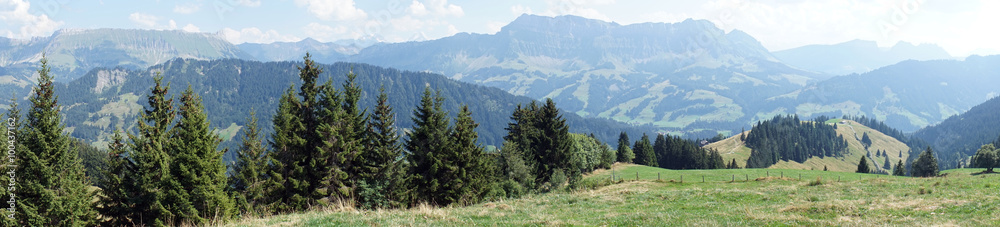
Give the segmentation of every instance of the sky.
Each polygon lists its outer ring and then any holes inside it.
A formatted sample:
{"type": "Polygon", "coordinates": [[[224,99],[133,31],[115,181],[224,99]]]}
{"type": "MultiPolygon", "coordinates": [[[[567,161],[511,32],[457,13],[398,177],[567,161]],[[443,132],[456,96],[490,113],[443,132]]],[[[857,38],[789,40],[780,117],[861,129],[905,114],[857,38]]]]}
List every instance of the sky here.
{"type": "Polygon", "coordinates": [[[833,44],[858,39],[875,41],[882,47],[889,47],[898,42],[937,44],[955,56],[1000,53],[1000,30],[995,27],[1000,19],[1000,1],[978,0],[841,0],[819,1],[797,0],[709,0],[705,1],[675,0],[632,1],[628,0],[507,0],[499,1],[465,0],[189,0],[163,1],[78,0],[0,0],[0,36],[21,39],[51,35],[55,30],[75,28],[115,28],[177,30],[218,33],[234,44],[246,43],[295,42],[309,37],[323,42],[367,38],[390,42],[436,39],[462,32],[492,34],[524,13],[548,16],[572,15],[618,23],[623,25],[648,22],[679,22],[689,18],[709,20],[726,31],[739,29],[755,37],[769,50],[776,51],[813,44],[833,44]]]}

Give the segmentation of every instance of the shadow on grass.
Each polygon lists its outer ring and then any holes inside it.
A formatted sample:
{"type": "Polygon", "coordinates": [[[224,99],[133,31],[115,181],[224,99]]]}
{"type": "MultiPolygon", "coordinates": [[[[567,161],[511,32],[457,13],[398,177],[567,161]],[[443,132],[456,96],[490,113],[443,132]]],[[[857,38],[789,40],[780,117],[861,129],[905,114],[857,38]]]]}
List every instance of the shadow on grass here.
{"type": "Polygon", "coordinates": [[[974,176],[986,174],[998,174],[998,172],[985,170],[981,172],[971,173],[972,176],[974,176]]]}

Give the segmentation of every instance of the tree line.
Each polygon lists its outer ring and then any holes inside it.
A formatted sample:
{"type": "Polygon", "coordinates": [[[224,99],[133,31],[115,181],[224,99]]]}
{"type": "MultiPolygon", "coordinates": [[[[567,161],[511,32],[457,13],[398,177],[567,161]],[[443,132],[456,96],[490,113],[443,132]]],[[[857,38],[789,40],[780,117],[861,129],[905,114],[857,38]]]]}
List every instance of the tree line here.
{"type": "Polygon", "coordinates": [[[618,162],[630,163],[670,169],[719,169],[733,167],[724,161],[718,151],[714,150],[704,149],[695,142],[677,136],[658,134],[654,141],[651,142],[648,135],[644,134],[640,139],[634,142],[632,147],[628,147],[629,141],[628,133],[621,132],[619,138],[618,154],[617,157],[618,162]]]}
{"type": "MultiPolygon", "coordinates": [[[[363,92],[350,72],[340,86],[333,85],[332,79],[320,84],[317,79],[322,70],[307,54],[303,65],[299,67],[300,87],[289,86],[281,97],[271,123],[273,132],[265,136],[252,109],[234,160],[228,167],[222,159],[228,149],[220,149],[221,138],[213,132],[199,94],[189,86],[177,100],[168,95],[171,86],[158,73],[147,97],[148,102],[137,121],[137,132],[116,130],[105,153],[82,144],[65,133],[47,64],[43,57],[39,83],[30,99],[32,104],[25,121],[17,117],[8,130],[16,132],[16,137],[5,137],[3,142],[17,144],[17,173],[27,177],[18,179],[18,206],[13,219],[5,218],[1,224],[36,226],[62,225],[103,226],[141,225],[158,226],[216,223],[242,215],[264,215],[303,211],[331,206],[350,206],[364,209],[412,207],[422,203],[440,206],[471,204],[482,201],[578,187],[584,173],[600,168],[608,168],[616,159],[617,153],[592,135],[570,134],[566,121],[551,99],[518,106],[512,114],[503,148],[489,151],[478,144],[477,125],[466,105],[453,117],[442,107],[445,99],[440,92],[425,87],[420,103],[412,112],[413,127],[401,133],[396,127],[395,114],[384,88],[380,90],[373,110],[360,108],[359,101],[363,92]],[[99,190],[89,190],[90,185],[98,186],[99,190]]],[[[15,101],[6,116],[22,116],[15,101]]]]}
{"type": "Polygon", "coordinates": [[[822,117],[812,122],[800,121],[797,115],[790,115],[786,116],[778,115],[769,120],[758,122],[744,140],[745,145],[753,150],[746,164],[746,168],[766,168],[782,160],[789,161],[804,162],[812,156],[827,157],[842,156],[847,150],[847,141],[841,136],[836,134],[835,126],[827,125],[822,117]]]}

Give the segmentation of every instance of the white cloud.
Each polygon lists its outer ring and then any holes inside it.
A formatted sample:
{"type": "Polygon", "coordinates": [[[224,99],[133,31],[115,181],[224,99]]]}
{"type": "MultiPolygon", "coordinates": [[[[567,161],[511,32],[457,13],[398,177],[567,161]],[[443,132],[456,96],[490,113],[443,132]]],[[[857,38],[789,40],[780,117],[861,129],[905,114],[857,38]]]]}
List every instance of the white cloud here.
{"type": "Polygon", "coordinates": [[[356,20],[361,20],[367,17],[365,11],[355,7],[355,2],[352,0],[295,0],[296,4],[300,6],[305,6],[309,12],[318,18],[325,20],[335,20],[339,21],[356,20]]]}
{"type": "Polygon", "coordinates": [[[4,33],[7,37],[18,38],[27,38],[39,36],[45,36],[49,35],[63,25],[63,21],[55,21],[44,14],[37,15],[29,13],[30,3],[22,0],[0,0],[0,18],[5,24],[11,28],[20,26],[17,31],[13,31],[4,29],[0,29],[0,33],[4,33]]]}
{"type": "Polygon", "coordinates": [[[456,34],[460,32],[454,25],[450,24],[449,24],[447,28],[447,36],[450,36],[456,34]]]}
{"type": "Polygon", "coordinates": [[[611,20],[608,16],[602,13],[593,7],[608,5],[615,3],[615,0],[546,0],[547,8],[545,12],[541,13],[541,15],[551,16],[566,15],[574,15],[594,19],[609,21],[611,20]]]}
{"type": "Polygon", "coordinates": [[[424,16],[428,14],[429,12],[426,7],[425,5],[418,1],[414,0],[409,7],[408,10],[412,15],[419,16],[424,16]]]}
{"type": "Polygon", "coordinates": [[[199,4],[192,3],[188,3],[186,4],[178,4],[174,6],[173,12],[181,14],[191,14],[196,12],[200,10],[201,5],[199,4]]]}
{"type": "Polygon", "coordinates": [[[309,37],[316,39],[320,41],[329,42],[338,40],[343,38],[343,36],[347,31],[347,27],[341,25],[334,27],[313,22],[309,24],[303,28],[304,33],[309,37]]]}
{"type": "Polygon", "coordinates": [[[493,21],[489,21],[486,25],[488,34],[494,34],[498,32],[502,29],[502,27],[506,25],[505,23],[493,21]]]}
{"type": "Polygon", "coordinates": [[[533,12],[531,8],[520,4],[517,4],[511,7],[511,12],[515,15],[529,14],[533,14],[533,12]]]}
{"type": "Polygon", "coordinates": [[[133,13],[129,15],[129,20],[130,20],[134,23],[144,28],[150,28],[148,29],[156,28],[157,26],[157,22],[159,19],[158,17],[148,14],[147,14],[136,12],[133,13]]]}
{"type": "Polygon", "coordinates": [[[451,16],[460,17],[464,16],[464,12],[463,8],[454,4],[449,4],[447,0],[426,0],[427,4],[429,7],[429,11],[434,14],[444,16],[451,16]]]}
{"type": "Polygon", "coordinates": [[[433,20],[429,20],[427,21],[416,19],[408,15],[406,16],[390,20],[394,29],[398,31],[410,31],[423,29],[425,25],[429,22],[433,22],[433,20]]]}
{"type": "Polygon", "coordinates": [[[192,24],[188,24],[181,29],[187,32],[193,32],[195,33],[200,32],[200,28],[192,24]]]}
{"type": "Polygon", "coordinates": [[[234,44],[249,43],[261,43],[284,42],[292,42],[301,40],[300,38],[290,35],[283,35],[274,30],[262,31],[254,26],[249,28],[244,28],[240,30],[236,30],[229,28],[223,28],[220,32],[226,40],[234,44]]]}

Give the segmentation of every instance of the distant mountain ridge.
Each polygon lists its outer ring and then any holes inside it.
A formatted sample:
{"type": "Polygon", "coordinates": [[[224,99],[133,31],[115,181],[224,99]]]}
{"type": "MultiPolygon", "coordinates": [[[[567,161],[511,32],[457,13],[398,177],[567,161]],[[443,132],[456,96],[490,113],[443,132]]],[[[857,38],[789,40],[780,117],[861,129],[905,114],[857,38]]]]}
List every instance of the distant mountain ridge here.
{"type": "Polygon", "coordinates": [[[846,75],[854,73],[863,73],[906,60],[928,60],[949,59],[953,58],[949,53],[939,46],[932,44],[922,44],[916,45],[905,42],[900,42],[889,48],[879,48],[875,41],[853,40],[847,42],[829,45],[812,45],[772,52],[775,56],[783,62],[792,66],[815,72],[833,75],[846,75]]]}
{"type": "Polygon", "coordinates": [[[764,115],[751,102],[793,91],[816,80],[821,75],[798,70],[784,65],[756,40],[738,29],[727,33],[706,20],[687,20],[676,23],[646,23],[625,25],[573,16],[548,17],[532,15],[522,15],[495,34],[474,34],[462,33],[436,40],[375,45],[350,58],[354,61],[418,71],[438,72],[455,79],[500,88],[514,94],[537,98],[553,98],[562,108],[581,115],[609,118],[625,122],[655,125],[677,133],[692,133],[708,128],[730,128],[746,125],[764,115]]]}
{"type": "Polygon", "coordinates": [[[48,37],[35,38],[30,40],[15,40],[0,38],[0,67],[36,67],[43,51],[47,56],[57,81],[68,81],[79,77],[94,67],[114,67],[143,68],[162,63],[175,58],[184,58],[205,60],[229,58],[254,59],[218,35],[207,33],[193,33],[176,30],[171,31],[157,30],[116,29],[103,28],[105,29],[60,29],[48,37]]]}
{"type": "Polygon", "coordinates": [[[309,52],[315,61],[329,63],[346,60],[352,55],[356,54],[366,47],[373,45],[378,44],[378,40],[342,40],[335,42],[321,42],[311,38],[307,38],[297,42],[252,43],[245,43],[236,45],[242,50],[252,56],[257,60],[264,61],[301,61],[304,53],[309,52]]]}
{"type": "Polygon", "coordinates": [[[927,127],[915,132],[913,136],[921,139],[933,145],[938,156],[939,162],[945,168],[958,168],[959,163],[966,164],[967,158],[973,155],[982,145],[996,141],[1000,135],[1000,97],[994,97],[978,105],[959,115],[952,116],[938,124],[927,127]]]}

